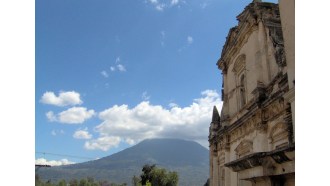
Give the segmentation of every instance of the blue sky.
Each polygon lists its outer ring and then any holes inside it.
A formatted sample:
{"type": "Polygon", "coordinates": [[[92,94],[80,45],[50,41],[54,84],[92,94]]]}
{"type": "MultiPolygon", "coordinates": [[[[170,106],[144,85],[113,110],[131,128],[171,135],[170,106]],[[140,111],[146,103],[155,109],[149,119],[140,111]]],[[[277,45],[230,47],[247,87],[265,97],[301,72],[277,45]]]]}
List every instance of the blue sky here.
{"type": "Polygon", "coordinates": [[[58,164],[74,162],[81,162],[110,155],[137,143],[143,139],[171,137],[193,140],[207,147],[208,130],[212,115],[213,104],[221,109],[220,93],[222,81],[220,72],[216,66],[229,29],[237,24],[236,17],[250,1],[214,0],[77,0],[55,0],[51,1],[35,0],[35,155],[38,162],[58,164]],[[79,158],[86,157],[91,159],[79,158]]]}

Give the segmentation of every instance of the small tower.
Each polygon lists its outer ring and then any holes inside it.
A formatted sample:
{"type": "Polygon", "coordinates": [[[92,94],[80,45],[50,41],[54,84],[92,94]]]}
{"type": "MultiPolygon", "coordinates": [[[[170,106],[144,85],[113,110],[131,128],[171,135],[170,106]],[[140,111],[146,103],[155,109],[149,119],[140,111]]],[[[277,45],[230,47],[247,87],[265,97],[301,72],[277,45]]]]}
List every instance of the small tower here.
{"type": "Polygon", "coordinates": [[[216,107],[217,106],[214,106],[213,111],[212,119],[212,123],[216,125],[216,126],[220,126],[220,116],[218,111],[216,107]]]}

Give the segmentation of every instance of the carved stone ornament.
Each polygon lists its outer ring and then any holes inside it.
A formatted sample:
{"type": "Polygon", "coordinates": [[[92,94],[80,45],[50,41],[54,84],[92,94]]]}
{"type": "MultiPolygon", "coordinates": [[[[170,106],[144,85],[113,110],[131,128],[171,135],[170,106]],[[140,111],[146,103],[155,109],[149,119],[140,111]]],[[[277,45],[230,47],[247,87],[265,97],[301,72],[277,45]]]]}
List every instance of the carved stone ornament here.
{"type": "Polygon", "coordinates": [[[241,55],[237,57],[236,61],[233,68],[233,71],[235,74],[240,72],[241,71],[245,68],[245,61],[246,57],[245,54],[241,54],[241,55]]]}
{"type": "Polygon", "coordinates": [[[243,140],[236,148],[235,150],[236,154],[239,158],[244,156],[245,155],[246,155],[253,151],[253,142],[249,140],[243,140]]]}
{"type": "Polygon", "coordinates": [[[283,122],[279,122],[281,123],[277,123],[271,130],[269,136],[269,140],[270,138],[271,143],[274,143],[281,140],[289,138],[288,137],[288,126],[283,122]]]}
{"type": "Polygon", "coordinates": [[[261,122],[259,123],[258,123],[256,128],[257,128],[258,131],[262,133],[266,133],[268,128],[268,127],[267,123],[263,123],[261,122]]]}

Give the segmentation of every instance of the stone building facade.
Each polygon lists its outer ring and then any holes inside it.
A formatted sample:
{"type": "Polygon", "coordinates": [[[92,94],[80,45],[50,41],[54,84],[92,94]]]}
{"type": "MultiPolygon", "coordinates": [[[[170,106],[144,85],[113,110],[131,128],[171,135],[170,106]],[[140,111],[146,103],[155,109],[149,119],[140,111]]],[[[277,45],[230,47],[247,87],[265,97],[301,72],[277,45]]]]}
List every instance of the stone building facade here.
{"type": "Polygon", "coordinates": [[[294,86],[294,65],[295,61],[294,54],[294,0],[282,0],[277,4],[263,2],[254,0],[237,17],[238,25],[230,29],[217,66],[222,72],[222,96],[223,104],[220,115],[216,107],[214,107],[209,136],[210,152],[210,186],[290,186],[295,184],[295,159],[294,86]]]}

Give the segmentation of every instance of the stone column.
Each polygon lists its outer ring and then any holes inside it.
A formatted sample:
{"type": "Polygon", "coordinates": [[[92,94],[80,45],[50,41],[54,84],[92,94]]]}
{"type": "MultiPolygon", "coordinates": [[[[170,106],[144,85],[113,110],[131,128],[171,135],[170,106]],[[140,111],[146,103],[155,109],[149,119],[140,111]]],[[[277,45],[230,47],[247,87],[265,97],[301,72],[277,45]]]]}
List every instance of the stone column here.
{"type": "MultiPolygon", "coordinates": [[[[223,72],[222,70],[223,78],[223,85],[224,83],[223,87],[224,91],[223,92],[225,96],[222,97],[224,97],[222,109],[221,114],[222,120],[226,118],[228,115],[229,117],[229,111],[228,94],[228,83],[227,68],[224,68],[223,72]]],[[[227,126],[228,124],[228,122],[224,121],[226,122],[222,122],[222,126],[227,126]]]]}
{"type": "Polygon", "coordinates": [[[259,19],[258,26],[258,41],[259,49],[255,56],[256,57],[256,61],[257,65],[259,62],[260,64],[261,71],[260,69],[256,69],[258,73],[260,73],[258,77],[258,82],[264,84],[268,83],[270,80],[270,73],[268,61],[269,61],[267,53],[268,53],[267,37],[266,33],[265,28],[262,21],[260,20],[259,19]]]}

